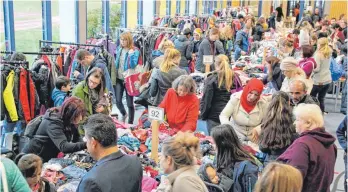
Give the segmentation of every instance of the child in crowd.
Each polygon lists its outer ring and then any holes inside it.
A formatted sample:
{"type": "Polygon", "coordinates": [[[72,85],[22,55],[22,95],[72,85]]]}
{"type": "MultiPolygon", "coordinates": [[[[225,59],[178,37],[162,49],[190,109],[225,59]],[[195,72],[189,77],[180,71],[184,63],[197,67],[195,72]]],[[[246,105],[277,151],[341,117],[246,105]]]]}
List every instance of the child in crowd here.
{"type": "Polygon", "coordinates": [[[42,161],[40,157],[34,154],[26,154],[22,153],[17,156],[15,161],[16,161],[18,167],[22,174],[25,178],[32,192],[52,192],[56,191],[54,185],[48,181],[42,178],[41,179],[42,165],[42,161]]]}
{"type": "Polygon", "coordinates": [[[57,79],[54,90],[52,92],[52,99],[54,102],[54,106],[57,107],[61,106],[63,103],[65,99],[70,91],[71,87],[71,83],[69,78],[65,76],[59,76],[57,79]]]}
{"type": "Polygon", "coordinates": [[[220,177],[219,179],[219,177],[216,170],[212,164],[208,163],[206,164],[201,166],[201,168],[199,170],[199,175],[203,181],[214,184],[219,184],[220,177]]]}

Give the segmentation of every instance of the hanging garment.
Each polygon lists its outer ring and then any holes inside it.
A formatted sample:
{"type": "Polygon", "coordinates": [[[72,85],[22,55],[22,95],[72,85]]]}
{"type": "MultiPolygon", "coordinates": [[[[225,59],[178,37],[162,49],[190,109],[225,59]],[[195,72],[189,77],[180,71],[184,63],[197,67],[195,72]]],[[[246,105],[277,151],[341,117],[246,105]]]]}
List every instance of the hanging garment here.
{"type": "Polygon", "coordinates": [[[22,68],[20,74],[20,90],[19,95],[20,93],[20,101],[23,108],[24,118],[26,122],[27,123],[35,117],[35,86],[33,81],[30,76],[26,70],[22,68]]]}
{"type": "Polygon", "coordinates": [[[14,87],[14,77],[15,73],[12,69],[6,79],[7,81],[7,85],[3,93],[3,97],[5,106],[7,110],[9,113],[9,117],[11,121],[18,121],[18,116],[16,107],[14,99],[13,91],[14,87]]]}

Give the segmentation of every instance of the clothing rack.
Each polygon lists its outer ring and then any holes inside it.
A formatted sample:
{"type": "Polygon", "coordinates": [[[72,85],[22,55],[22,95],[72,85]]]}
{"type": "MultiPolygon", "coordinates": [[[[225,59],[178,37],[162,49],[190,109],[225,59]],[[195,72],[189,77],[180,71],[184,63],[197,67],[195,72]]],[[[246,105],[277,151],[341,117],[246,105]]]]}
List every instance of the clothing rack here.
{"type": "Polygon", "coordinates": [[[42,43],[47,43],[58,44],[71,45],[84,46],[99,47],[104,48],[104,46],[102,45],[86,44],[77,43],[69,42],[59,42],[51,41],[43,40],[39,40],[39,47],[41,47],[42,43]]]}
{"type": "Polygon", "coordinates": [[[12,54],[17,52],[18,53],[33,55],[60,55],[60,53],[44,52],[26,52],[10,51],[0,51],[1,54],[12,54]]]}
{"type": "Polygon", "coordinates": [[[0,62],[2,64],[29,64],[29,62],[27,61],[9,61],[3,60],[1,61],[0,62]]]}

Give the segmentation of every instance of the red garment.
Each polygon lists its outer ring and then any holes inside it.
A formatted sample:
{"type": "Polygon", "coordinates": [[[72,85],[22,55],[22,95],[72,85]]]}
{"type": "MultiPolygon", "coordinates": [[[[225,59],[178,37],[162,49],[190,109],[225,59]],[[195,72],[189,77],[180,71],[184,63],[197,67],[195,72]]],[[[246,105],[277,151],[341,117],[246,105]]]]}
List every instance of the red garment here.
{"type": "Polygon", "coordinates": [[[20,85],[19,96],[23,111],[25,121],[27,123],[35,117],[35,86],[33,81],[31,78],[31,77],[26,70],[22,68],[20,72],[20,85]],[[28,89],[29,87],[29,91],[28,89]]]}
{"type": "Polygon", "coordinates": [[[189,94],[180,98],[172,87],[167,92],[162,103],[158,106],[165,109],[164,110],[167,117],[167,121],[170,128],[175,129],[179,131],[190,131],[194,132],[196,129],[199,112],[199,101],[196,95],[192,94],[189,94]]]}
{"type": "Polygon", "coordinates": [[[160,34],[157,39],[155,45],[154,50],[158,50],[159,45],[165,36],[164,34],[160,34]]]}
{"type": "Polygon", "coordinates": [[[256,100],[259,100],[264,86],[261,80],[254,78],[250,80],[249,81],[245,87],[243,89],[242,96],[241,94],[241,99],[240,101],[242,106],[247,113],[249,113],[253,110],[256,105],[257,102],[256,101],[254,105],[249,104],[247,101],[248,94],[253,91],[257,91],[259,94],[259,98],[256,100]]]}

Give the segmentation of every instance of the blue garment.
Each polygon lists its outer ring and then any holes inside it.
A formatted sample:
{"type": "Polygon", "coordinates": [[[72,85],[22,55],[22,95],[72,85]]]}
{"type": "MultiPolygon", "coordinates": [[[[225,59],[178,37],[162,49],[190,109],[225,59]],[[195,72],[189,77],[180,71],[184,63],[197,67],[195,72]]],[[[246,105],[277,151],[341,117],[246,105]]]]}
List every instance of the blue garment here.
{"type": "Polygon", "coordinates": [[[346,115],[344,119],[341,123],[338,128],[336,132],[338,141],[341,146],[346,153],[347,151],[347,117],[346,115]]]}
{"type": "Polygon", "coordinates": [[[127,136],[128,135],[123,135],[125,136],[120,137],[118,140],[117,144],[119,145],[123,145],[127,147],[127,148],[131,150],[136,151],[139,149],[140,145],[140,141],[136,138],[127,136]]]}
{"type": "Polygon", "coordinates": [[[152,59],[154,59],[160,56],[164,55],[165,54],[161,51],[159,50],[155,50],[153,51],[152,52],[152,59]]]}
{"type": "Polygon", "coordinates": [[[62,105],[64,101],[67,94],[67,92],[64,92],[56,88],[54,88],[54,90],[52,92],[52,99],[54,102],[54,107],[58,107],[62,105]]]}
{"type": "Polygon", "coordinates": [[[23,133],[22,126],[24,123],[24,122],[20,120],[15,122],[9,122],[5,119],[3,122],[3,124],[1,136],[1,145],[3,145],[4,139],[7,133],[12,133],[15,129],[16,127],[16,131],[17,135],[21,135],[22,131],[23,133]]]}
{"type": "MultiPolygon", "coordinates": [[[[134,49],[134,52],[129,54],[129,52],[126,53],[124,60],[125,64],[124,65],[124,71],[125,71],[129,69],[134,69],[138,64],[140,53],[138,49],[134,49]]],[[[121,56],[122,48],[121,47],[117,50],[116,54],[116,57],[115,62],[116,70],[120,69],[119,68],[120,56],[121,56]]]]}
{"type": "Polygon", "coordinates": [[[74,76],[74,71],[78,69],[77,68],[79,64],[76,59],[76,55],[75,55],[72,65],[71,69],[70,78],[72,80],[77,79],[78,82],[80,82],[84,80],[85,68],[81,66],[80,69],[81,70],[78,70],[80,73],[76,79],[74,76]]]}
{"type": "Polygon", "coordinates": [[[70,165],[61,170],[68,179],[79,179],[83,177],[87,172],[85,169],[80,168],[75,165],[70,165]]]}
{"type": "Polygon", "coordinates": [[[237,32],[235,43],[235,52],[234,59],[237,60],[239,59],[241,55],[241,51],[248,52],[249,43],[248,38],[249,40],[249,35],[245,32],[241,30],[237,32]]]}

